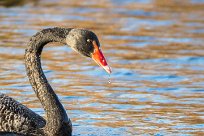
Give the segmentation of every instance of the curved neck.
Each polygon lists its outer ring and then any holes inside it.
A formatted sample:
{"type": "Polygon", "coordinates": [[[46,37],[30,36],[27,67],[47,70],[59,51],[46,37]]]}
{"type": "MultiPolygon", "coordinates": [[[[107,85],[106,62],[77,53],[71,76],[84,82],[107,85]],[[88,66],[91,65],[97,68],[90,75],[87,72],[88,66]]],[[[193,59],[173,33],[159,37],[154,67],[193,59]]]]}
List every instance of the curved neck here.
{"type": "Polygon", "coordinates": [[[69,120],[65,110],[59,100],[57,96],[48,82],[43,72],[41,65],[40,58],[42,50],[45,45],[50,42],[59,42],[65,44],[66,37],[71,29],[71,28],[66,29],[64,28],[48,28],[50,29],[45,29],[39,32],[31,38],[27,48],[25,52],[25,63],[26,67],[27,75],[32,86],[45,111],[47,118],[46,126],[45,127],[45,131],[46,131],[52,134],[56,134],[61,130],[64,125],[66,125],[70,126],[70,130],[71,132],[71,124],[70,120],[69,120]]]}

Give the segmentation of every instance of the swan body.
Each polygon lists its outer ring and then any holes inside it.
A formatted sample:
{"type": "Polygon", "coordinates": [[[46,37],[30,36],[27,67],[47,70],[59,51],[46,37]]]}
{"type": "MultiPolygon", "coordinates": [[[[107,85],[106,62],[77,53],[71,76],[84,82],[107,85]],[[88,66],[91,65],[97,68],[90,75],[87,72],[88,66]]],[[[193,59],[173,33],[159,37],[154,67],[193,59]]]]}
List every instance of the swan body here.
{"type": "Polygon", "coordinates": [[[91,57],[95,62],[101,66],[109,73],[112,73],[100,49],[100,44],[97,37],[93,32],[84,29],[64,28],[60,28],[57,27],[45,29],[39,32],[32,36],[25,51],[25,63],[27,75],[35,93],[42,105],[45,111],[46,119],[37,114],[30,109],[18,102],[12,98],[4,94],[0,94],[0,135],[3,136],[72,136],[72,124],[65,110],[54,91],[48,82],[43,72],[41,65],[40,58],[43,48],[47,43],[52,42],[58,42],[69,45],[71,48],[80,54],[87,57],[91,57]]]}
{"type": "MultiPolygon", "coordinates": [[[[0,94],[0,130],[3,131],[11,132],[14,131],[18,132],[20,134],[26,134],[29,132],[30,135],[37,133],[44,133],[39,130],[44,127],[46,123],[45,119],[44,119],[40,116],[25,106],[21,104],[12,98],[9,97],[3,94],[0,94]],[[34,132],[36,131],[40,131],[38,132],[34,132]]],[[[3,135],[3,132],[0,132],[0,135],[3,135]]]]}

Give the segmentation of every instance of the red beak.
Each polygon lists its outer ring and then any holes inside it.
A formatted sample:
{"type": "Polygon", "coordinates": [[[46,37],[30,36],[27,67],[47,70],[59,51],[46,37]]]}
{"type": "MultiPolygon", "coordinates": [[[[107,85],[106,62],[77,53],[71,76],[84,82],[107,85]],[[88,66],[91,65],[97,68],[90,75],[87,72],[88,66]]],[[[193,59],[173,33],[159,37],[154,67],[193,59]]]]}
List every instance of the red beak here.
{"type": "Polygon", "coordinates": [[[94,53],[93,51],[91,58],[92,56],[92,58],[99,66],[103,67],[106,71],[107,72],[110,74],[111,72],[111,68],[109,67],[103,54],[99,48],[96,42],[97,41],[93,41],[92,43],[94,48],[94,53]]]}

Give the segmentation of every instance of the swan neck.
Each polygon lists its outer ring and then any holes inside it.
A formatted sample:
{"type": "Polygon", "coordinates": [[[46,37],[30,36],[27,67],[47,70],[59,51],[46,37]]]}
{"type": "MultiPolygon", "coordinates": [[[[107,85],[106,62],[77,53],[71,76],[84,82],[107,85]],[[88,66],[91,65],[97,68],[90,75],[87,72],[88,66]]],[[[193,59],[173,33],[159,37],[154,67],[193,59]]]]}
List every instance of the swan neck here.
{"type": "Polygon", "coordinates": [[[25,52],[25,63],[27,74],[29,78],[30,84],[32,85],[33,89],[41,103],[45,111],[46,115],[47,122],[46,123],[45,130],[51,134],[58,134],[58,130],[59,131],[64,128],[62,127],[68,125],[71,133],[71,123],[67,115],[65,110],[51,86],[48,82],[45,76],[41,66],[41,53],[43,49],[43,48],[47,43],[54,42],[59,42],[65,44],[66,38],[66,37],[71,29],[59,28],[51,28],[49,29],[45,29],[39,32],[31,38],[27,48],[25,52]]]}

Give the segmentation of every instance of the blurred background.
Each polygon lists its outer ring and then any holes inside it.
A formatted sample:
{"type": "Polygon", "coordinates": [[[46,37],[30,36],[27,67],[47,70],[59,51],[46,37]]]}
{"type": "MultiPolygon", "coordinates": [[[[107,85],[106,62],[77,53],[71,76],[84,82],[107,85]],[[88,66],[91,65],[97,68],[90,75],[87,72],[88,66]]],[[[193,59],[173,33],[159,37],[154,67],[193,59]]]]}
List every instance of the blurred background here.
{"type": "Polygon", "coordinates": [[[188,136],[193,135],[204,135],[204,20],[204,0],[99,0],[75,0],[71,1],[67,0],[0,0],[0,93],[4,93],[18,100],[39,114],[44,116],[44,112],[29,83],[25,73],[24,60],[24,50],[30,37],[42,29],[55,26],[62,27],[72,27],[89,29],[93,31],[97,34],[102,45],[102,49],[113,71],[110,76],[90,59],[82,57],[77,54],[67,47],[56,43],[52,43],[45,47],[42,56],[42,62],[44,71],[48,79],[58,95],[66,109],[69,116],[73,123],[73,136],[132,136],[141,135],[148,136],[153,135],[157,136],[178,135],[188,136]]]}

